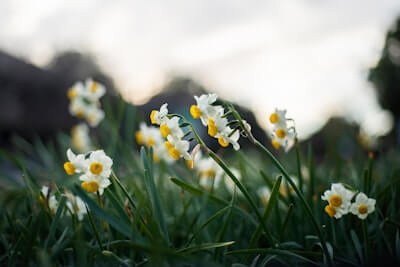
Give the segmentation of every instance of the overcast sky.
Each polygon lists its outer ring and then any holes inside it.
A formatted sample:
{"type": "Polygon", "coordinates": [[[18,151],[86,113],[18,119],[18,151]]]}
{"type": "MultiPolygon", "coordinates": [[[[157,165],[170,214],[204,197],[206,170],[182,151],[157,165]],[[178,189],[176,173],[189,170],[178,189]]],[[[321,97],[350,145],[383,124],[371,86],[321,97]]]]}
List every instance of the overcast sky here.
{"type": "Polygon", "coordinates": [[[172,75],[188,75],[228,99],[236,101],[253,109],[261,125],[267,127],[268,114],[274,107],[287,108],[289,116],[295,119],[300,137],[305,137],[323,125],[331,115],[342,115],[359,122],[369,133],[383,133],[391,127],[391,117],[380,109],[374,96],[374,91],[366,78],[368,70],[379,58],[386,32],[400,13],[400,0],[337,0],[331,1],[307,0],[265,0],[259,1],[227,0],[203,0],[199,1],[177,0],[140,1],[78,0],[42,0],[38,1],[14,0],[0,0],[0,49],[28,59],[40,66],[46,64],[55,53],[69,49],[93,54],[103,69],[110,74],[126,98],[136,103],[141,103],[157,92],[172,75]]]}

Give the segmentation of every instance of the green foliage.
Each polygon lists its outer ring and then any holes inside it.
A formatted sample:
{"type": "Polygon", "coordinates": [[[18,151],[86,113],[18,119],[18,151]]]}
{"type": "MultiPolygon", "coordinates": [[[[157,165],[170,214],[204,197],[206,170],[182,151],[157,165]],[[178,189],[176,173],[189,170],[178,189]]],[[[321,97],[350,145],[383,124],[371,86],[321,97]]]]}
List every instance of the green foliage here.
{"type": "Polygon", "coordinates": [[[352,160],[343,160],[336,154],[326,154],[323,159],[313,157],[312,148],[297,147],[288,153],[280,152],[271,156],[279,160],[278,165],[263,151],[254,149],[259,145],[246,147],[246,152],[224,153],[224,148],[211,154],[236,184],[236,188],[233,193],[223,186],[206,190],[200,185],[198,175],[181,160],[170,165],[164,162],[153,163],[152,149],[140,148],[134,143],[133,134],[137,126],[135,108],[121,101],[117,107],[107,105],[107,119],[101,124],[94,142],[112,157],[114,162],[110,185],[101,197],[82,190],[78,177],[66,175],[63,170],[66,149],[70,146],[70,138],[64,134],[59,135],[57,142],[44,143],[38,138],[31,144],[19,137],[14,138],[15,151],[11,153],[0,151],[0,158],[4,163],[15,167],[17,175],[0,172],[0,266],[7,266],[185,266],[229,266],[236,264],[242,266],[285,266],[289,265],[304,266],[329,264],[328,256],[336,265],[346,265],[375,264],[380,258],[395,264],[400,264],[400,199],[399,195],[400,185],[400,154],[396,151],[388,151],[371,160],[361,148],[352,160]],[[364,222],[350,214],[338,220],[330,218],[324,211],[325,202],[319,196],[335,182],[343,182],[377,200],[376,209],[364,222]],[[88,213],[81,222],[76,215],[69,214],[66,202],[69,191],[78,196],[86,203],[88,213]],[[48,184],[59,199],[59,205],[55,213],[50,212],[49,207],[39,201],[40,187],[48,184]],[[271,195],[267,204],[262,202],[256,191],[263,186],[270,187],[271,195]],[[240,170],[241,181],[231,171],[232,166],[240,170]],[[345,174],[337,178],[338,173],[345,174]]]}

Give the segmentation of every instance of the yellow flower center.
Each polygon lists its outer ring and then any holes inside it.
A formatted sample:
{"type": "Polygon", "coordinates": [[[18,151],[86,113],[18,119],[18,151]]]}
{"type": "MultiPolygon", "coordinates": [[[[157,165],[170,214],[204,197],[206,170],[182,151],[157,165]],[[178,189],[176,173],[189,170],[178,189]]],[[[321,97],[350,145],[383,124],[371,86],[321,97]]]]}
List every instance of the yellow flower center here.
{"type": "Polygon", "coordinates": [[[93,93],[97,91],[98,87],[98,83],[94,81],[91,83],[90,90],[92,93],[93,93]]]}
{"type": "Polygon", "coordinates": [[[193,169],[194,166],[193,161],[194,160],[186,160],[186,164],[189,169],[193,169]]]}
{"type": "Polygon", "coordinates": [[[84,113],[83,110],[78,110],[76,113],[76,117],[80,119],[82,119],[84,117],[84,113]]]}
{"type": "Polygon", "coordinates": [[[46,202],[45,198],[41,195],[39,195],[38,200],[41,205],[45,206],[46,202]]]}
{"type": "Polygon", "coordinates": [[[213,137],[217,134],[217,128],[215,124],[215,122],[213,118],[209,118],[208,121],[208,134],[213,137]]]}
{"type": "Polygon", "coordinates": [[[180,158],[180,154],[179,150],[174,147],[169,141],[167,141],[164,143],[168,150],[169,154],[173,159],[178,160],[180,158]]]}
{"type": "Polygon", "coordinates": [[[150,115],[151,123],[153,124],[157,124],[155,117],[158,112],[157,110],[152,110],[151,114],[150,115]]]}
{"type": "Polygon", "coordinates": [[[85,191],[93,193],[97,191],[99,187],[98,183],[94,181],[89,181],[91,182],[82,182],[81,185],[82,187],[85,191]]]}
{"type": "Polygon", "coordinates": [[[272,113],[269,118],[270,122],[273,124],[277,123],[279,119],[278,120],[278,116],[277,113],[272,113]]]}
{"type": "Polygon", "coordinates": [[[162,125],[161,123],[160,130],[160,131],[163,137],[165,138],[170,134],[170,130],[168,126],[164,123],[162,125]]]}
{"type": "Polygon", "coordinates": [[[202,171],[201,174],[202,176],[211,177],[215,177],[216,175],[216,171],[213,169],[209,169],[205,171],[202,171]]]}
{"type": "Polygon", "coordinates": [[[70,100],[74,99],[77,95],[77,93],[75,89],[76,88],[70,88],[67,93],[67,95],[70,100]]]}
{"type": "Polygon", "coordinates": [[[144,140],[143,135],[141,131],[137,131],[135,134],[136,142],[140,145],[144,143],[144,140]]]}
{"type": "Polygon", "coordinates": [[[325,209],[324,209],[327,214],[331,217],[333,217],[336,213],[336,209],[330,205],[325,206],[325,209]]]}
{"type": "Polygon", "coordinates": [[[155,143],[155,141],[153,137],[148,137],[147,140],[147,146],[149,146],[149,147],[154,145],[155,143]]]}
{"type": "Polygon", "coordinates": [[[364,214],[368,213],[368,207],[365,205],[363,204],[358,207],[358,211],[360,214],[364,214]]]}
{"type": "Polygon", "coordinates": [[[75,174],[75,168],[74,164],[73,164],[70,162],[65,162],[64,164],[64,168],[65,172],[69,175],[71,175],[75,174]]]}
{"type": "Polygon", "coordinates": [[[280,128],[276,130],[276,136],[281,139],[285,138],[286,134],[286,131],[284,129],[280,128]]]}
{"type": "Polygon", "coordinates": [[[229,145],[229,141],[228,143],[224,138],[225,137],[220,136],[218,139],[218,143],[223,147],[227,147],[229,145]]]}
{"type": "Polygon", "coordinates": [[[93,164],[92,162],[90,166],[90,170],[93,174],[97,175],[101,173],[103,169],[103,167],[101,163],[97,162],[93,162],[93,164]]]}
{"type": "Polygon", "coordinates": [[[342,204],[342,197],[339,195],[335,195],[337,194],[333,195],[329,198],[329,202],[332,207],[336,208],[341,206],[342,204]]]}
{"type": "Polygon", "coordinates": [[[273,147],[277,150],[281,149],[280,148],[280,144],[277,140],[273,139],[272,141],[271,139],[271,143],[273,147]]]}
{"type": "Polygon", "coordinates": [[[198,106],[196,105],[192,105],[190,108],[190,113],[194,119],[198,119],[200,118],[202,113],[201,112],[198,106]]]}
{"type": "Polygon", "coordinates": [[[157,163],[161,160],[156,156],[158,155],[153,154],[153,161],[157,163]]]}

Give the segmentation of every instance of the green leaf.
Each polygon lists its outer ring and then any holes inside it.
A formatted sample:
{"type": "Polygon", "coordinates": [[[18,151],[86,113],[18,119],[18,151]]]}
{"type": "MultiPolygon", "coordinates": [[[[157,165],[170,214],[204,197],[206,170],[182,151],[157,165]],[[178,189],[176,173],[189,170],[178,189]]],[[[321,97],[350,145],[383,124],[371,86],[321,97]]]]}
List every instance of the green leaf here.
{"type": "Polygon", "coordinates": [[[235,241],[227,241],[229,242],[213,243],[206,243],[190,247],[178,250],[177,252],[179,253],[188,254],[194,253],[198,251],[214,248],[229,246],[235,243],[235,241]]]}
{"type": "Polygon", "coordinates": [[[102,218],[107,222],[119,232],[126,236],[130,238],[132,237],[132,232],[129,226],[125,224],[113,216],[108,213],[107,213],[97,205],[95,201],[94,201],[82,190],[80,186],[76,185],[75,184],[75,188],[76,192],[89,207],[91,211],[102,218]]]}
{"type": "Polygon", "coordinates": [[[63,212],[66,201],[66,197],[64,196],[62,196],[57,209],[56,213],[50,226],[50,228],[48,236],[44,244],[44,248],[47,249],[50,241],[52,240],[59,222],[59,220],[63,212]]]}
{"type": "MultiPolygon", "coordinates": [[[[272,189],[271,195],[266,208],[263,215],[263,220],[265,224],[267,222],[272,211],[275,207],[278,202],[279,192],[282,179],[281,175],[275,183],[272,189]]],[[[249,247],[252,248],[257,244],[259,238],[260,238],[262,231],[262,226],[263,225],[259,224],[256,229],[251,238],[250,242],[249,247]]],[[[267,236],[267,237],[271,238],[271,234],[266,232],[267,236]]],[[[270,244],[272,244],[271,241],[270,239],[270,244]]]]}
{"type": "Polygon", "coordinates": [[[262,255],[268,254],[281,256],[288,257],[292,257],[297,259],[314,265],[319,266],[319,264],[307,258],[290,251],[286,250],[275,249],[267,248],[257,248],[253,249],[246,249],[230,251],[226,253],[226,255],[230,255],[251,254],[264,254],[262,255]]]}
{"type": "Polygon", "coordinates": [[[363,265],[363,260],[362,247],[359,239],[357,235],[354,230],[351,230],[350,232],[351,236],[355,249],[356,252],[360,260],[362,265],[363,265]]]}
{"type": "MultiPolygon", "coordinates": [[[[171,177],[170,180],[175,184],[180,187],[184,190],[192,194],[197,196],[202,197],[205,195],[211,200],[218,204],[225,205],[223,206],[229,205],[229,202],[227,201],[217,197],[202,189],[198,188],[197,188],[177,178],[171,177]]],[[[257,225],[257,222],[246,212],[242,209],[237,207],[238,206],[233,206],[234,210],[240,212],[240,214],[246,217],[253,225],[257,225]]]]}
{"type": "Polygon", "coordinates": [[[161,231],[164,235],[165,240],[168,245],[170,243],[169,239],[168,230],[164,219],[164,215],[162,211],[161,203],[158,192],[156,188],[152,171],[150,166],[151,166],[146,152],[144,147],[142,147],[140,152],[145,171],[145,186],[152,206],[152,210],[154,214],[161,231]]]}
{"type": "Polygon", "coordinates": [[[210,223],[216,219],[220,216],[224,214],[227,210],[231,208],[230,205],[219,210],[205,221],[193,235],[190,240],[189,239],[188,245],[191,244],[191,243],[200,232],[210,223]]]}

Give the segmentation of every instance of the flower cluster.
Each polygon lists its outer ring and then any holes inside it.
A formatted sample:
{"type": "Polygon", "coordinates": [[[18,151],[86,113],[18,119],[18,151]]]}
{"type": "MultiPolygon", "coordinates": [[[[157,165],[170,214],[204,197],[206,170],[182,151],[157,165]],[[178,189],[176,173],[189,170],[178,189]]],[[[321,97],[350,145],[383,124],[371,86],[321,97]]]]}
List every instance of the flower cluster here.
{"type": "MultiPolygon", "coordinates": [[[[84,216],[87,212],[85,203],[83,201],[80,197],[74,195],[66,191],[65,195],[67,196],[67,200],[66,205],[68,209],[69,213],[67,214],[73,214],[77,216],[78,220],[83,220],[84,216]]],[[[55,195],[54,194],[50,194],[50,190],[48,186],[42,186],[39,198],[39,202],[43,205],[48,208],[51,214],[54,215],[58,209],[59,203],[55,195]]]]}
{"type": "Polygon", "coordinates": [[[80,82],[75,83],[68,91],[67,95],[70,100],[69,110],[72,115],[80,119],[86,119],[90,126],[95,127],[102,121],[104,117],[104,113],[101,108],[100,102],[100,98],[104,95],[106,91],[105,87],[101,84],[91,79],[87,79],[84,83],[80,82]]]}
{"type": "MultiPolygon", "coordinates": [[[[238,141],[240,137],[240,132],[238,128],[233,129],[229,126],[229,122],[224,111],[223,106],[219,105],[213,105],[217,100],[217,94],[204,94],[199,97],[194,96],[197,105],[191,105],[190,110],[191,116],[195,119],[200,119],[204,126],[208,127],[208,134],[213,137],[217,139],[219,144],[223,147],[227,147],[230,143],[236,151],[240,149],[238,141]]],[[[245,123],[249,131],[251,128],[249,124],[245,123]]]]}
{"type": "Polygon", "coordinates": [[[160,132],[163,138],[165,138],[164,145],[167,150],[169,155],[176,161],[182,157],[187,160],[191,160],[191,156],[188,151],[190,147],[190,142],[184,139],[184,133],[180,125],[180,118],[176,116],[168,115],[168,104],[163,104],[159,110],[153,110],[150,115],[151,124],[160,125],[160,132]]]}
{"type": "Polygon", "coordinates": [[[269,120],[273,126],[273,130],[271,138],[271,142],[274,148],[278,150],[282,148],[286,151],[288,151],[293,143],[296,137],[296,132],[294,126],[288,126],[288,122],[293,120],[286,118],[286,110],[275,109],[275,112],[270,115],[269,120]]]}
{"type": "Polygon", "coordinates": [[[357,216],[361,219],[365,219],[370,213],[374,212],[376,200],[368,197],[363,193],[361,191],[356,197],[355,202],[351,203],[351,201],[354,195],[354,192],[350,190],[345,188],[341,183],[333,183],[330,190],[325,191],[321,198],[329,203],[325,208],[325,212],[330,216],[338,219],[350,212],[357,216]]]}
{"type": "Polygon", "coordinates": [[[152,126],[148,126],[144,123],[141,123],[137,132],[136,130],[135,136],[137,144],[142,145],[153,148],[153,159],[156,163],[161,159],[170,164],[173,160],[169,155],[167,148],[164,144],[164,140],[158,128],[152,126]]]}
{"type": "Polygon", "coordinates": [[[89,130],[88,126],[84,123],[79,123],[81,124],[76,125],[71,129],[71,133],[72,145],[73,149],[84,154],[92,149],[92,145],[91,140],[89,134],[89,130]]]}
{"type": "Polygon", "coordinates": [[[99,192],[100,195],[102,195],[105,188],[111,184],[109,178],[111,174],[111,169],[113,162],[111,158],[107,156],[103,150],[98,150],[90,152],[86,154],[80,154],[76,155],[68,148],[67,153],[68,161],[64,165],[65,170],[68,175],[81,174],[79,179],[82,181],[81,186],[88,192],[99,192]]]}

